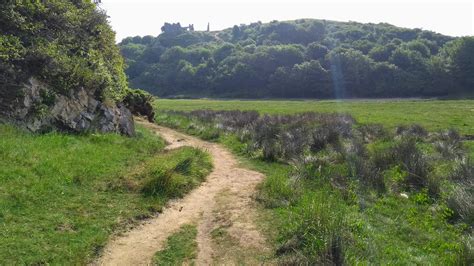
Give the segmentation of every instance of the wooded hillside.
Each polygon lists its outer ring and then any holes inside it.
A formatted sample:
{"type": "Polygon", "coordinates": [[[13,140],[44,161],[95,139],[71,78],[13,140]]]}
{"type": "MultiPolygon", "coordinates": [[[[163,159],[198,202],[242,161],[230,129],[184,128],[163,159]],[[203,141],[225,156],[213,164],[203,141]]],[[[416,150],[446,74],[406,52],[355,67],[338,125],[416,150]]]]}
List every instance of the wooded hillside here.
{"type": "Polygon", "coordinates": [[[455,38],[419,29],[400,28],[387,24],[368,24],[308,19],[302,20],[241,25],[218,32],[197,32],[183,27],[179,24],[165,24],[159,36],[131,37],[122,40],[120,47],[128,65],[127,73],[132,87],[141,88],[160,96],[174,96],[179,95],[192,96],[237,97],[318,98],[439,96],[472,93],[474,86],[474,37],[455,38]]]}

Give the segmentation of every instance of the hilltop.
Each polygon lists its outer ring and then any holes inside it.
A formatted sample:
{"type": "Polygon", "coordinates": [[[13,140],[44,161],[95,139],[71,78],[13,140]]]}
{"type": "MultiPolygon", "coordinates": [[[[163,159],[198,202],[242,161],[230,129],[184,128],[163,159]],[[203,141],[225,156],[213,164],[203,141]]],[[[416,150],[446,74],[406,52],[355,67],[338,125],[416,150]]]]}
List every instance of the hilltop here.
{"type": "Polygon", "coordinates": [[[246,25],[236,25],[232,28],[213,32],[194,31],[179,24],[164,24],[160,36],[129,37],[122,40],[119,46],[128,66],[126,71],[132,87],[144,89],[156,95],[166,97],[177,96],[214,97],[265,98],[341,98],[364,97],[412,97],[458,95],[472,92],[474,81],[469,73],[474,73],[474,39],[470,37],[456,38],[425,30],[401,28],[385,23],[378,24],[307,19],[290,21],[275,21],[268,23],[259,22],[246,25]]]}

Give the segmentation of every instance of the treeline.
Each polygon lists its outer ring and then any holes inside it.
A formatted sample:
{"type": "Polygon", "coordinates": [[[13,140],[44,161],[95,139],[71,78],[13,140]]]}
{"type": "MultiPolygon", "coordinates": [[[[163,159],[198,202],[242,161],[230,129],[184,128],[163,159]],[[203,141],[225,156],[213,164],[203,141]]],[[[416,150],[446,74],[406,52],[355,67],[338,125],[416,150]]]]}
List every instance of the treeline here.
{"type": "Polygon", "coordinates": [[[400,28],[387,24],[364,24],[352,22],[347,23],[319,20],[304,19],[294,21],[263,23],[236,26],[219,32],[198,32],[177,24],[166,24],[160,36],[128,37],[119,44],[128,66],[126,72],[132,87],[141,88],[160,96],[196,96],[253,98],[266,97],[289,98],[321,98],[441,96],[470,93],[474,91],[474,37],[455,38],[419,29],[400,28]]]}

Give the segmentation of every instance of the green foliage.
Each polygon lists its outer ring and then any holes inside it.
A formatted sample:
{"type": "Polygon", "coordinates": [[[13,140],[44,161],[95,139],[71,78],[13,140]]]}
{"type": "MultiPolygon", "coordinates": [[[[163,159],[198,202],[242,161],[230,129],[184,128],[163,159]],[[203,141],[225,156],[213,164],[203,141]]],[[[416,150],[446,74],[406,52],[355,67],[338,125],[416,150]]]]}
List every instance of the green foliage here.
{"type": "Polygon", "coordinates": [[[0,226],[0,260],[6,264],[86,264],[96,258],[112,232],[120,231],[135,221],[151,215],[160,210],[171,197],[180,196],[198,184],[210,170],[212,166],[207,154],[190,148],[186,148],[163,153],[164,141],[151,132],[138,126],[137,137],[131,138],[113,134],[98,134],[78,136],[71,136],[55,133],[40,135],[29,134],[7,125],[0,125],[0,226]],[[150,180],[161,179],[161,173],[172,170],[171,182],[166,186],[155,187],[162,193],[146,196],[141,192],[150,180]]]}
{"type": "Polygon", "coordinates": [[[128,177],[138,181],[138,188],[145,196],[172,197],[181,197],[202,182],[212,169],[212,163],[210,157],[205,153],[199,150],[191,148],[183,148],[177,151],[173,151],[170,156],[165,156],[169,158],[168,162],[160,158],[154,161],[149,161],[147,165],[136,176],[128,177]]]}
{"type": "Polygon", "coordinates": [[[123,102],[128,109],[133,113],[131,114],[137,115],[146,116],[151,123],[154,119],[155,113],[152,105],[154,97],[148,93],[142,90],[136,89],[126,89],[125,95],[123,98],[123,102]]]}
{"type": "Polygon", "coordinates": [[[330,264],[341,265],[344,260],[344,248],[343,244],[346,225],[346,206],[338,194],[329,187],[327,187],[316,192],[306,192],[297,203],[280,214],[282,219],[284,219],[281,240],[283,243],[277,251],[278,255],[286,255],[285,253],[301,252],[303,256],[299,260],[299,264],[313,263],[322,264],[330,264]]]}
{"type": "Polygon", "coordinates": [[[62,1],[35,1],[31,2],[17,1],[3,1],[0,5],[0,22],[2,26],[0,32],[0,68],[6,74],[0,74],[0,82],[5,86],[10,87],[32,76],[36,77],[52,87],[56,93],[65,94],[82,87],[93,92],[105,99],[120,100],[127,85],[126,77],[123,71],[123,61],[115,44],[115,35],[107,22],[107,17],[105,13],[96,7],[92,0],[78,1],[60,0],[62,1]],[[14,75],[9,75],[7,71],[14,71],[14,75]]]}
{"type": "Polygon", "coordinates": [[[224,97],[257,98],[265,97],[290,98],[405,97],[436,96],[452,95],[471,92],[471,69],[473,64],[471,38],[455,38],[417,29],[404,29],[386,24],[367,24],[304,19],[300,20],[242,25],[216,32],[198,32],[186,29],[177,24],[168,24],[163,27],[164,32],[155,38],[146,35],[146,42],[139,37],[125,38],[120,45],[129,67],[126,71],[133,87],[139,87],[159,96],[224,97]]]}
{"type": "MultiPolygon", "coordinates": [[[[173,106],[159,106],[163,109],[157,117],[158,122],[178,128],[192,134],[208,129],[220,132],[218,140],[240,154],[252,159],[247,163],[268,176],[260,187],[257,199],[273,213],[273,220],[268,226],[276,235],[276,256],[280,264],[404,264],[408,263],[451,264],[472,260],[472,251],[467,240],[472,222],[472,168],[465,160],[452,158],[466,158],[467,154],[460,142],[460,135],[454,132],[429,133],[419,125],[403,126],[387,130],[381,125],[358,125],[347,115],[305,113],[296,115],[254,116],[252,112],[195,110],[203,107],[199,102],[173,101],[173,106]],[[300,147],[312,147],[318,141],[317,149],[300,149],[287,159],[285,150],[295,144],[300,147]],[[448,149],[436,148],[440,141],[447,142],[448,149]],[[267,145],[273,162],[261,159],[269,159],[264,150],[267,145]],[[185,109],[193,112],[162,111],[167,109],[185,109]],[[299,134],[307,137],[307,142],[299,142],[299,134]],[[317,138],[311,138],[311,134],[316,134],[317,138]]],[[[271,110],[262,102],[239,102],[242,109],[271,110]]],[[[235,102],[205,101],[205,107],[210,107],[209,102],[216,109],[228,109],[235,106],[235,102]]],[[[291,113],[302,110],[300,101],[295,103],[300,107],[288,111],[281,102],[275,102],[273,113],[291,113]]],[[[339,102],[331,106],[341,107],[339,102]]]]}
{"type": "Polygon", "coordinates": [[[464,86],[470,88],[474,87],[474,78],[472,74],[474,70],[474,37],[463,37],[450,42],[446,44],[443,48],[441,52],[441,56],[446,60],[448,70],[452,72],[456,83],[460,84],[460,86],[464,86]]]}
{"type": "Polygon", "coordinates": [[[198,246],[196,241],[197,231],[196,226],[192,225],[183,225],[180,230],[172,235],[167,239],[167,243],[165,249],[156,253],[153,259],[153,265],[184,265],[191,264],[193,260],[197,257],[198,246]]]}
{"type": "MultiPolygon", "coordinates": [[[[239,110],[246,111],[255,110],[262,114],[291,114],[309,112],[315,112],[330,113],[334,112],[349,113],[361,124],[378,123],[389,129],[393,129],[400,125],[408,125],[416,123],[431,131],[440,131],[449,128],[456,128],[462,135],[474,135],[474,116],[465,114],[474,114],[473,107],[474,101],[470,100],[379,100],[332,101],[283,101],[279,100],[275,101],[241,100],[176,100],[158,99],[155,104],[155,108],[159,111],[175,110],[176,111],[189,111],[206,109],[215,110],[239,110]]],[[[474,147],[474,140],[467,143],[474,147]]],[[[474,148],[470,150],[474,152],[474,148]]]]}

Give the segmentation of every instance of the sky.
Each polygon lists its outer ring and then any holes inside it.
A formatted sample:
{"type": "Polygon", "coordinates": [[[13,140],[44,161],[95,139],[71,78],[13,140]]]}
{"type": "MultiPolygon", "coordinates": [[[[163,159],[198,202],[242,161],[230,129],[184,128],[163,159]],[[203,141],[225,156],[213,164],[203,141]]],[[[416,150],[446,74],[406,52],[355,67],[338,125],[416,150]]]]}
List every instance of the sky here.
{"type": "Polygon", "coordinates": [[[357,0],[231,0],[110,0],[102,0],[101,8],[107,11],[113,29],[117,32],[116,42],[126,37],[131,36],[159,35],[161,26],[166,22],[174,23],[179,22],[183,25],[194,24],[195,30],[205,30],[209,22],[211,30],[219,30],[242,24],[247,24],[258,21],[267,22],[274,20],[290,20],[304,18],[327,19],[325,20],[368,22],[374,23],[385,22],[401,27],[425,29],[452,36],[474,36],[474,0],[365,0],[361,1],[357,0]]]}

